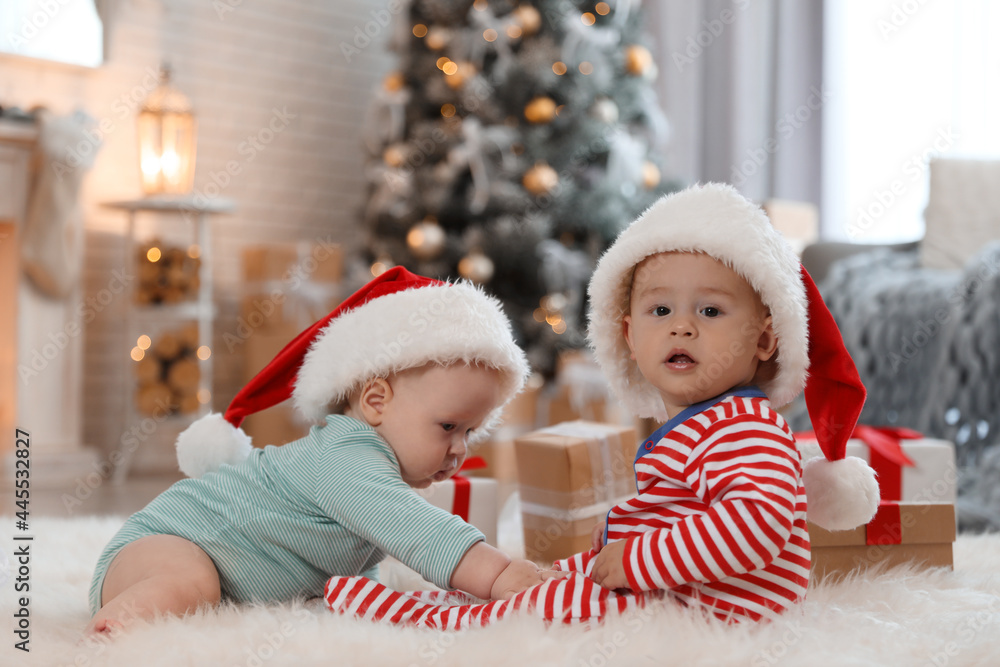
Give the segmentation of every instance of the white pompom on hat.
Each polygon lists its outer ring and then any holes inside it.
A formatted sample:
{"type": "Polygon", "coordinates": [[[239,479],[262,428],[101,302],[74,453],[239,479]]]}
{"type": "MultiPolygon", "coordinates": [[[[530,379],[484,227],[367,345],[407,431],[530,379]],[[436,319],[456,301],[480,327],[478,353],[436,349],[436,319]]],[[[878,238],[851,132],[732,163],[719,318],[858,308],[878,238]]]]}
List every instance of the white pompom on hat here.
{"type": "Polygon", "coordinates": [[[510,323],[499,301],[468,282],[449,283],[419,276],[396,266],[367,283],[332,312],[298,335],[234,397],[224,415],[214,413],[198,419],[177,438],[179,469],[194,478],[245,458],[252,449],[250,438],[239,427],[245,417],[293,397],[295,407],[309,421],[320,422],[368,380],[428,364],[474,363],[498,370],[501,376],[501,403],[493,410],[480,432],[487,432],[498,423],[502,407],[522,389],[529,370],[525,355],[513,339],[510,323]]]}
{"type": "Polygon", "coordinates": [[[624,338],[622,324],[628,309],[634,270],[645,258],[665,252],[702,252],[726,264],[749,282],[769,310],[778,344],[775,374],[760,386],[776,409],[789,404],[803,390],[815,433],[825,457],[808,462],[804,476],[809,500],[809,519],[829,530],[844,530],[868,522],[878,509],[879,493],[873,470],[861,460],[844,462],[845,449],[863,406],[866,393],[834,321],[813,282],[792,249],[771,224],[763,210],[726,184],[708,183],[665,196],[651,206],[621,234],[601,258],[589,284],[590,310],[588,337],[595,356],[616,395],[634,415],[666,421],[668,416],[657,388],[643,377],[624,338]]]}

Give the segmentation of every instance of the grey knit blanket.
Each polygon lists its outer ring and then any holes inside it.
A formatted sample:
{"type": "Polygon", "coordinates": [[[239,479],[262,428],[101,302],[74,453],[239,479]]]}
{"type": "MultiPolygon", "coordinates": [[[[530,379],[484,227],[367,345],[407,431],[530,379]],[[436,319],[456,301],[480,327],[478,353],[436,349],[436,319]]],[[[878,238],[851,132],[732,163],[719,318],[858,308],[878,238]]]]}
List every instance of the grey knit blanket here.
{"type": "Polygon", "coordinates": [[[864,424],[905,426],[954,443],[959,467],[960,522],[964,529],[989,528],[1000,529],[1000,242],[985,247],[961,272],[920,268],[917,252],[872,251],[848,257],[834,264],[820,289],[839,326],[869,393],[861,419],[864,424]]]}

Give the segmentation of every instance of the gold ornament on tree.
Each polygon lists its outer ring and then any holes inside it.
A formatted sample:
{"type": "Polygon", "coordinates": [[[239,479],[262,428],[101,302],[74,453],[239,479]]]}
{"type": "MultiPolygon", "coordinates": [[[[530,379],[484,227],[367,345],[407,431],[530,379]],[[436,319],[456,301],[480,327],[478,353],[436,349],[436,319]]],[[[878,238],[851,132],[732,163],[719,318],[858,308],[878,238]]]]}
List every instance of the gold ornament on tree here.
{"type": "Polygon", "coordinates": [[[526,190],[537,196],[548,194],[558,186],[559,182],[559,177],[557,172],[551,166],[544,162],[538,162],[525,173],[522,179],[522,183],[526,190]]]}
{"type": "Polygon", "coordinates": [[[454,90],[458,89],[477,74],[477,69],[473,64],[466,62],[456,62],[450,61],[441,68],[445,75],[445,81],[448,86],[454,90]]]}
{"type": "Polygon", "coordinates": [[[386,253],[381,253],[376,259],[370,267],[370,271],[373,277],[377,277],[386,271],[394,267],[395,264],[391,256],[386,253]]]}
{"type": "Polygon", "coordinates": [[[642,77],[651,78],[656,75],[656,67],[651,53],[646,47],[639,45],[631,45],[625,48],[625,69],[629,74],[642,77]]]}
{"type": "Polygon", "coordinates": [[[538,124],[551,122],[557,113],[557,106],[554,100],[545,96],[540,96],[533,99],[525,106],[524,115],[527,120],[532,123],[538,124]]]}
{"type": "Polygon", "coordinates": [[[494,271],[494,264],[482,251],[477,248],[461,259],[458,265],[459,274],[464,278],[478,284],[483,284],[487,282],[492,278],[494,271]]]}
{"type": "Polygon", "coordinates": [[[645,188],[652,189],[659,185],[661,178],[661,173],[657,165],[652,162],[647,160],[643,165],[642,172],[643,184],[645,188]]]}
{"type": "Polygon", "coordinates": [[[566,320],[564,318],[564,312],[569,303],[567,298],[564,294],[556,292],[542,297],[538,308],[534,311],[533,316],[536,321],[548,324],[556,334],[561,334],[565,332],[567,328],[566,320]]]}
{"type": "Polygon", "coordinates": [[[439,26],[431,26],[428,30],[425,38],[425,42],[428,48],[433,51],[439,51],[445,48],[449,43],[452,36],[449,29],[439,26]]]}
{"type": "Polygon", "coordinates": [[[446,234],[434,218],[427,218],[410,229],[406,238],[410,252],[419,260],[425,261],[435,259],[444,250],[446,234]]]}
{"type": "Polygon", "coordinates": [[[405,144],[397,143],[387,146],[383,153],[383,160],[390,168],[400,168],[406,161],[408,152],[405,144]]]}
{"type": "Polygon", "coordinates": [[[528,5],[520,5],[510,13],[511,15],[522,30],[524,35],[529,36],[538,32],[542,25],[542,18],[540,13],[535,7],[528,5]]]}
{"type": "Polygon", "coordinates": [[[405,85],[405,78],[401,72],[390,72],[383,80],[383,88],[389,92],[396,92],[402,89],[405,85]]]}

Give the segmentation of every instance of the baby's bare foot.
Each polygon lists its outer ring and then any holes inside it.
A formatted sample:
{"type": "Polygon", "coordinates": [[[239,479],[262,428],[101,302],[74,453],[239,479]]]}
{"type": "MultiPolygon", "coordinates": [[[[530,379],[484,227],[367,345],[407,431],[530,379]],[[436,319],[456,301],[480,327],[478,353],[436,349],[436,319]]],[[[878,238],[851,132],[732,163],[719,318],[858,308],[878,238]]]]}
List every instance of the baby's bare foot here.
{"type": "Polygon", "coordinates": [[[85,631],[83,637],[76,643],[80,646],[96,646],[97,644],[104,643],[116,638],[123,633],[125,627],[123,623],[117,620],[108,618],[99,618],[92,621],[85,631]]]}
{"type": "Polygon", "coordinates": [[[124,631],[124,624],[117,620],[108,618],[97,620],[92,626],[92,632],[95,634],[103,634],[112,636],[116,636],[124,631]]]}

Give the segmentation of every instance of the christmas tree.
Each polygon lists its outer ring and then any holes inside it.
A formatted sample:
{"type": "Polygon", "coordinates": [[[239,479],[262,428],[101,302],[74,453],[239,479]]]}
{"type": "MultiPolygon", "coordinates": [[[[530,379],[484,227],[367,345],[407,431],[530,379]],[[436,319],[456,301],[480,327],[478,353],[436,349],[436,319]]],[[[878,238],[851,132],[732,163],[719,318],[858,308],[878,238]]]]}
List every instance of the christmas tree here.
{"type": "Polygon", "coordinates": [[[599,2],[572,0],[413,0],[392,42],[400,57],[399,70],[389,73],[378,90],[365,141],[371,154],[368,171],[371,192],[364,212],[372,273],[400,264],[425,275],[473,280],[501,299],[535,370],[551,374],[559,349],[581,347],[585,341],[586,286],[597,258],[622,228],[658,196],[674,188],[661,177],[662,167],[652,148],[663,145],[667,128],[651,85],[657,69],[641,34],[642,19],[638,1],[599,2]]]}

